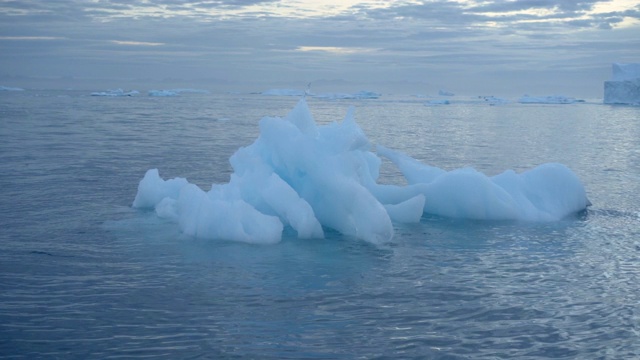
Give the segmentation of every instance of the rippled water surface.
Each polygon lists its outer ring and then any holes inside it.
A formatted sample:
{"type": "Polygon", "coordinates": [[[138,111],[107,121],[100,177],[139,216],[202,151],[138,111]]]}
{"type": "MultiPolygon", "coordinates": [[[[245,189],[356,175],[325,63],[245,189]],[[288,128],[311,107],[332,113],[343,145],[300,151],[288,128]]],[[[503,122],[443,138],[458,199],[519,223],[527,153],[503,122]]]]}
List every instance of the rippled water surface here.
{"type": "MultiPolygon", "coordinates": [[[[429,164],[447,169],[471,166],[492,176],[506,169],[524,170],[544,162],[564,162],[583,182],[593,205],[586,213],[555,223],[484,222],[456,220],[425,216],[419,224],[397,226],[393,243],[381,248],[329,231],[325,240],[298,240],[289,229],[280,245],[262,246],[188,238],[153,214],[130,209],[139,181],[147,169],[157,167],[164,178],[185,177],[207,190],[212,183],[227,182],[231,169],[227,160],[238,147],[250,144],[258,133],[257,123],[262,116],[285,115],[297,99],[252,95],[189,94],[174,98],[129,97],[101,98],[75,92],[38,92],[0,93],[0,357],[7,358],[353,358],[539,359],[548,358],[590,358],[623,359],[640,357],[640,108],[597,104],[492,106],[462,98],[447,106],[426,106],[417,98],[385,96],[375,101],[308,101],[318,123],[341,120],[349,105],[356,105],[356,119],[372,142],[401,150],[429,164]]],[[[381,176],[383,183],[403,183],[397,170],[385,162],[381,176]]]]}

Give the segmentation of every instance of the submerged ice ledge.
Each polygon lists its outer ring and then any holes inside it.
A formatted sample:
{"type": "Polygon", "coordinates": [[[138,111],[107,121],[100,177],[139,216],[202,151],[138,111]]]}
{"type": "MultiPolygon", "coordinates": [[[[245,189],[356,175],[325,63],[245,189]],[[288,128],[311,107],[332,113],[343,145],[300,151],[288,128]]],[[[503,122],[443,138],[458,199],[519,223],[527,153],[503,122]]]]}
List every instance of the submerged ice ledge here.
{"type": "Polygon", "coordinates": [[[393,223],[419,222],[424,213],[459,218],[498,220],[555,221],[586,208],[589,204],[584,188],[575,174],[563,164],[545,164],[520,174],[510,170],[491,178],[470,168],[447,171],[424,164],[404,154],[381,146],[377,147],[377,154],[386,157],[398,166],[407,180],[407,186],[377,184],[381,162],[364,133],[356,123],[351,108],[343,121],[317,126],[303,98],[285,118],[265,117],[259,122],[260,134],[252,145],[238,149],[230,159],[234,172],[227,184],[214,184],[208,192],[182,178],[162,180],[157,169],[148,170],[140,184],[132,207],[154,209],[158,216],[175,221],[185,234],[203,238],[232,240],[253,243],[278,243],[285,226],[293,227],[299,238],[323,238],[325,227],[377,244],[389,241],[393,236],[393,223]]]}

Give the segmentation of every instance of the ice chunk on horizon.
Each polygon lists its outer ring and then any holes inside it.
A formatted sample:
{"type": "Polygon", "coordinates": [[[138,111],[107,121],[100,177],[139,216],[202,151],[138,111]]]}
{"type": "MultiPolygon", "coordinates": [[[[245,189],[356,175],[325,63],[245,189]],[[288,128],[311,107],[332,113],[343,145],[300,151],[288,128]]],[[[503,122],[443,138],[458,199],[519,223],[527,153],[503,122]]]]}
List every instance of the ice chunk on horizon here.
{"type": "Polygon", "coordinates": [[[640,105],[640,78],[637,79],[624,81],[605,81],[604,88],[605,93],[603,102],[606,104],[617,104],[636,105],[640,105]]]}
{"type": "Polygon", "coordinates": [[[179,93],[175,91],[169,90],[149,90],[148,95],[154,97],[172,97],[179,96],[179,93]]]}
{"type": "Polygon", "coordinates": [[[435,99],[433,100],[427,101],[425,104],[425,106],[442,105],[449,105],[450,103],[451,102],[447,99],[435,99]]]}
{"type": "Polygon", "coordinates": [[[486,102],[491,106],[498,105],[508,104],[509,102],[510,101],[504,98],[493,96],[480,96],[479,98],[483,99],[486,102]]]}
{"type": "Polygon", "coordinates": [[[583,100],[579,100],[574,98],[560,95],[540,96],[536,97],[527,95],[525,95],[519,99],[518,102],[524,104],[571,104],[579,102],[584,102],[583,100]]]}
{"type": "Polygon", "coordinates": [[[449,91],[444,90],[440,89],[442,90],[439,90],[438,95],[443,96],[455,96],[455,94],[449,91]]]}
{"type": "Polygon", "coordinates": [[[117,89],[114,89],[108,90],[104,92],[95,92],[91,93],[91,96],[114,97],[133,96],[140,94],[138,90],[134,90],[127,92],[120,88],[117,89]]]}
{"type": "Polygon", "coordinates": [[[365,91],[364,90],[354,93],[325,93],[314,95],[315,98],[331,100],[362,99],[377,99],[382,96],[382,94],[370,91],[365,91]]]}
{"type": "Polygon", "coordinates": [[[380,93],[362,90],[355,93],[327,93],[315,94],[307,90],[307,91],[292,89],[270,89],[260,93],[261,95],[276,96],[283,96],[304,97],[304,96],[327,100],[336,100],[359,99],[376,99],[382,96],[380,93]]]}
{"type": "Polygon", "coordinates": [[[624,64],[614,63],[612,66],[612,80],[604,82],[604,104],[617,104],[640,105],[640,63],[624,64]]]}
{"type": "Polygon", "coordinates": [[[612,63],[612,76],[611,81],[623,81],[634,80],[640,78],[640,63],[612,63]]]}
{"type": "Polygon", "coordinates": [[[305,91],[301,90],[293,89],[271,89],[261,92],[261,95],[274,96],[300,96],[300,97],[305,95],[305,91]]]}
{"type": "Polygon", "coordinates": [[[149,90],[148,95],[158,97],[167,97],[178,96],[183,93],[203,94],[207,94],[210,92],[206,90],[183,88],[177,88],[175,89],[153,90],[149,90]]]}
{"type": "Polygon", "coordinates": [[[14,87],[0,86],[0,91],[24,91],[24,89],[22,88],[14,87]]]}

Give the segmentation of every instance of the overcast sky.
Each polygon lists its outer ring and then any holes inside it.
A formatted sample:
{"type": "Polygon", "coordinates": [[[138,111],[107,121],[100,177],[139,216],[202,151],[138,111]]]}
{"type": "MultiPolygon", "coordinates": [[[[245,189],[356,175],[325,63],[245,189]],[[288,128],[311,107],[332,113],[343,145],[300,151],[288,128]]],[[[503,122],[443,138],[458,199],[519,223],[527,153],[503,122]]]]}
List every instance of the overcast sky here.
{"type": "Polygon", "coordinates": [[[509,94],[602,96],[602,82],[610,77],[612,62],[640,62],[640,0],[424,0],[420,1],[294,0],[0,0],[0,85],[18,86],[41,77],[66,84],[72,78],[85,85],[132,88],[175,83],[259,91],[275,87],[304,87],[308,82],[327,87],[349,87],[353,90],[428,92],[441,88],[461,94],[509,94]]]}

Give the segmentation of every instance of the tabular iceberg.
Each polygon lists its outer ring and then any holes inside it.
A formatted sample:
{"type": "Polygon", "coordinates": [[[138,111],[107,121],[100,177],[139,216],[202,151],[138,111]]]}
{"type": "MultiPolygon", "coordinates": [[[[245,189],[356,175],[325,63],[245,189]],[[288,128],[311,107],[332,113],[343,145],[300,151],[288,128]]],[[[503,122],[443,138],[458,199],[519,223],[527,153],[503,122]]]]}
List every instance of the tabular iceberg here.
{"type": "Polygon", "coordinates": [[[332,100],[349,99],[377,99],[382,96],[380,93],[369,91],[362,90],[355,93],[326,93],[314,95],[315,98],[332,100]]]}
{"type": "Polygon", "coordinates": [[[182,93],[206,94],[210,92],[206,90],[195,89],[183,88],[178,88],[176,89],[151,90],[147,91],[149,96],[160,97],[171,97],[178,96],[182,93]]]}
{"type": "Polygon", "coordinates": [[[90,96],[114,97],[134,96],[139,94],[139,91],[135,90],[134,90],[127,92],[120,88],[117,89],[112,89],[102,92],[92,92],[90,96]]]}
{"type": "Polygon", "coordinates": [[[525,95],[518,100],[519,103],[528,104],[526,103],[535,104],[572,104],[578,102],[583,102],[580,100],[578,100],[572,97],[569,97],[560,95],[540,96],[536,97],[525,95]]]}
{"type": "Polygon", "coordinates": [[[15,87],[12,87],[0,86],[0,91],[24,91],[24,89],[15,87]]]}
{"type": "Polygon", "coordinates": [[[238,149],[230,159],[234,172],[227,184],[214,184],[208,192],[182,178],[162,180],[157,169],[149,169],[139,184],[133,207],[154,209],[158,216],[175,221],[185,234],[203,238],[233,240],[254,243],[275,243],[280,241],[284,227],[288,226],[295,230],[299,238],[324,238],[324,227],[377,244],[389,241],[393,238],[393,223],[419,222],[424,212],[449,217],[480,219],[505,219],[535,221],[554,221],[584,209],[589,205],[583,186],[573,172],[562,164],[545,164],[522,174],[509,171],[491,178],[472,169],[461,169],[448,172],[422,163],[405,155],[378,145],[377,152],[395,163],[407,178],[408,186],[377,184],[381,160],[372,150],[372,145],[355,121],[352,107],[343,121],[317,126],[303,98],[285,118],[265,117],[259,123],[260,135],[251,145],[238,149]]]}
{"type": "Polygon", "coordinates": [[[604,103],[609,104],[623,104],[640,105],[640,63],[623,64],[619,63],[614,63],[612,66],[612,80],[604,82],[604,103]]]}

